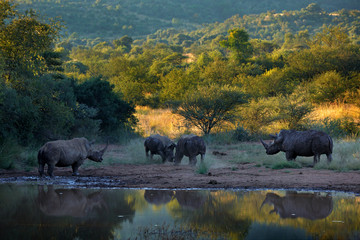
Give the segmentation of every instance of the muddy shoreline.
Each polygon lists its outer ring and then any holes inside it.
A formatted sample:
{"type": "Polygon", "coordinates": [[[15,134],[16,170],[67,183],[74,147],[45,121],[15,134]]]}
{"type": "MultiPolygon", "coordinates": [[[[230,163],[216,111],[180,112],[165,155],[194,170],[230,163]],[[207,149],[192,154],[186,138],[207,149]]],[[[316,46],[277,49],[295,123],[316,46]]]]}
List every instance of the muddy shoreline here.
{"type": "Polygon", "coordinates": [[[0,183],[29,184],[33,184],[46,185],[51,184],[77,188],[135,188],[158,189],[246,189],[250,190],[261,189],[307,190],[310,191],[339,191],[360,194],[360,171],[338,172],[327,170],[316,170],[312,168],[290,169],[275,170],[257,166],[251,163],[244,164],[240,164],[236,167],[224,167],[212,169],[206,174],[200,174],[192,167],[187,165],[173,166],[171,163],[162,165],[160,164],[152,164],[140,165],[130,164],[96,167],[91,167],[79,170],[80,176],[71,176],[71,168],[55,168],[55,179],[40,178],[35,168],[31,171],[27,172],[10,170],[0,170],[0,183]]]}

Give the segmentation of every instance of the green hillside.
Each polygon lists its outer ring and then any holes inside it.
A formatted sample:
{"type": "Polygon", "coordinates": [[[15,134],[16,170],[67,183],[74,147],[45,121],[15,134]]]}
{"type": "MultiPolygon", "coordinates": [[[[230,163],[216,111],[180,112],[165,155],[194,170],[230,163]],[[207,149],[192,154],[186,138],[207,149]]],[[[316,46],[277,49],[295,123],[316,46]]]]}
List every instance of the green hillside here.
{"type": "Polygon", "coordinates": [[[190,30],[195,30],[201,28],[202,24],[222,22],[235,15],[243,16],[244,15],[265,13],[269,11],[279,13],[283,11],[300,10],[312,3],[318,3],[324,11],[331,12],[343,9],[360,9],[360,4],[358,0],[346,0],[342,1],[332,0],[302,0],[298,1],[282,0],[273,1],[269,0],[256,1],[248,0],[185,0],[181,1],[173,0],[123,0],[121,1],[109,0],[15,0],[20,4],[18,9],[25,10],[31,8],[40,12],[42,16],[54,18],[59,16],[65,25],[68,35],[75,33],[77,38],[84,39],[92,39],[96,38],[109,39],[115,39],[123,36],[128,35],[134,38],[140,38],[157,31],[170,28],[190,30]]]}

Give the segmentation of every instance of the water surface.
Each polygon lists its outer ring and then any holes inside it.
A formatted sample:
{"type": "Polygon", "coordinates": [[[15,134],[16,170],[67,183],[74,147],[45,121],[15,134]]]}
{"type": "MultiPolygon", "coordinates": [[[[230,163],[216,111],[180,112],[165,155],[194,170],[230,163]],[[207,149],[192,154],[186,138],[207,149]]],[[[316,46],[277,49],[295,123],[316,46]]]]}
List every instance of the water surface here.
{"type": "Polygon", "coordinates": [[[66,188],[59,186],[48,186],[0,184],[0,223],[1,239],[162,239],[172,238],[197,239],[360,239],[360,197],[353,194],[349,194],[333,192],[285,191],[261,190],[257,191],[203,190],[150,190],[66,188]]]}

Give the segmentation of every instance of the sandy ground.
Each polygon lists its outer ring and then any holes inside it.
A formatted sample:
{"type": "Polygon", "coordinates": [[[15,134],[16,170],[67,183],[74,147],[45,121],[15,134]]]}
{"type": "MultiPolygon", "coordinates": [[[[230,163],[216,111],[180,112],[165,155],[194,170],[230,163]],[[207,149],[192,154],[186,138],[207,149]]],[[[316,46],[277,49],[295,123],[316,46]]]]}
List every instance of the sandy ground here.
{"type": "Polygon", "coordinates": [[[338,172],[327,170],[316,170],[309,167],[298,169],[287,169],[275,170],[263,167],[259,167],[252,163],[247,163],[229,166],[226,165],[214,168],[210,168],[207,174],[200,174],[196,172],[196,168],[185,164],[175,166],[171,163],[163,164],[146,164],[142,165],[126,164],[106,166],[98,165],[95,167],[79,168],[80,177],[71,176],[71,168],[55,168],[55,179],[45,178],[39,179],[36,167],[30,171],[0,170],[0,182],[4,183],[9,182],[14,183],[31,182],[37,184],[63,184],[72,186],[93,187],[145,188],[168,189],[180,189],[191,188],[212,189],[216,188],[231,189],[260,189],[269,188],[273,189],[310,190],[333,190],[360,194],[360,171],[338,172]]]}

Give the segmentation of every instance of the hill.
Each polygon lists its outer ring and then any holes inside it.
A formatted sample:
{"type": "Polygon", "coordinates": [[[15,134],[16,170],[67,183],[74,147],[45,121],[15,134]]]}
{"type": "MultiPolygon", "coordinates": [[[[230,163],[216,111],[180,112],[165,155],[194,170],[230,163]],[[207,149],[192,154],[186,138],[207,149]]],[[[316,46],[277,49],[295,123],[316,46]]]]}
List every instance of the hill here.
{"type": "Polygon", "coordinates": [[[125,35],[129,35],[133,38],[143,38],[147,35],[163,29],[173,28],[191,31],[201,28],[203,24],[222,22],[235,15],[241,16],[245,15],[265,13],[269,11],[278,12],[294,10],[300,10],[313,2],[318,4],[323,9],[328,12],[337,11],[343,9],[360,9],[360,5],[358,0],[345,0],[341,1],[333,0],[302,0],[298,1],[280,0],[275,1],[267,0],[254,1],[250,0],[225,0],[221,1],[213,0],[185,0],[181,1],[173,0],[123,0],[121,1],[109,0],[17,0],[15,2],[19,3],[19,10],[25,10],[31,8],[39,12],[41,16],[50,17],[60,17],[66,27],[67,35],[74,34],[75,38],[86,39],[93,39],[99,37],[106,40],[119,38],[125,35]]]}

